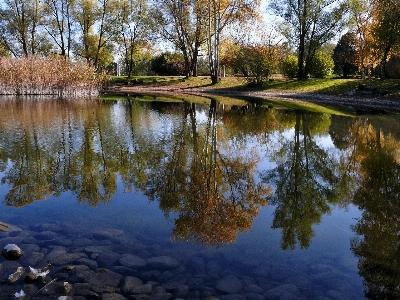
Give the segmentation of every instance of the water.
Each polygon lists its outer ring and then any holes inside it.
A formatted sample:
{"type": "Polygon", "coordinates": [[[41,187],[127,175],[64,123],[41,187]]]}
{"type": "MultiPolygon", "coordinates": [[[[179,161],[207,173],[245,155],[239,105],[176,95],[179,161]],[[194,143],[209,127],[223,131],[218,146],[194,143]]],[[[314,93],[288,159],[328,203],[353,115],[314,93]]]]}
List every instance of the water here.
{"type": "Polygon", "coordinates": [[[25,268],[26,274],[14,284],[0,286],[2,300],[22,290],[32,299],[54,299],[67,294],[76,299],[178,299],[343,299],[398,298],[398,231],[400,155],[399,116],[357,116],[333,115],[264,107],[259,105],[233,106],[218,104],[196,104],[124,101],[63,101],[7,98],[0,101],[0,221],[11,224],[9,232],[0,233],[0,248],[10,243],[18,244],[25,253],[17,262],[1,261],[4,267],[1,274],[3,281],[20,266],[25,268]],[[23,283],[29,267],[42,268],[51,261],[46,282],[23,283]],[[71,291],[63,289],[64,282],[71,284],[71,291]],[[65,270],[65,266],[74,266],[74,270],[65,270]],[[44,284],[50,283],[45,289],[39,290],[44,284]]]}

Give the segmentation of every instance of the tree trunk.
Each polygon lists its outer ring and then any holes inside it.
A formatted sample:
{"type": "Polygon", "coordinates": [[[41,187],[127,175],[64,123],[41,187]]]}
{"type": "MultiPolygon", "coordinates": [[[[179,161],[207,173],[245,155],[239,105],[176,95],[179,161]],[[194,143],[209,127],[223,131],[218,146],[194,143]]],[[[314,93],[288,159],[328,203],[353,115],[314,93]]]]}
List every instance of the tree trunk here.
{"type": "Polygon", "coordinates": [[[386,65],[388,56],[391,49],[390,45],[386,46],[383,56],[383,57],[380,63],[380,67],[381,79],[386,79],[386,65]]]}

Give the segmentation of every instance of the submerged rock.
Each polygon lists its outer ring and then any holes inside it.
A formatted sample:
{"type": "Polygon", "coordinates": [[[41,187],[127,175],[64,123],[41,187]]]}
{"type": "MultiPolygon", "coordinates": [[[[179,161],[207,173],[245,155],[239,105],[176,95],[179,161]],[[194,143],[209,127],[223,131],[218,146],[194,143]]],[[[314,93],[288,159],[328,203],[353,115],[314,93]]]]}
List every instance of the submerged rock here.
{"type": "Polygon", "coordinates": [[[179,266],[179,262],[174,258],[169,256],[160,256],[156,257],[152,257],[148,259],[147,258],[147,263],[150,268],[153,268],[159,270],[163,270],[175,268],[179,266]]]}
{"type": "Polygon", "coordinates": [[[123,266],[130,267],[134,269],[142,268],[146,266],[146,261],[142,258],[138,256],[129,254],[125,254],[119,259],[119,263],[123,266]]]}
{"type": "Polygon", "coordinates": [[[12,284],[14,283],[22,277],[25,271],[23,267],[18,267],[16,271],[8,276],[7,283],[11,285],[12,284]]]}
{"type": "Polygon", "coordinates": [[[3,249],[1,254],[5,259],[13,261],[17,260],[24,254],[22,250],[15,244],[7,244],[3,249]]]}
{"type": "Polygon", "coordinates": [[[230,294],[235,294],[242,290],[243,286],[241,282],[236,276],[232,275],[228,275],[219,280],[215,288],[219,291],[230,294]]]}

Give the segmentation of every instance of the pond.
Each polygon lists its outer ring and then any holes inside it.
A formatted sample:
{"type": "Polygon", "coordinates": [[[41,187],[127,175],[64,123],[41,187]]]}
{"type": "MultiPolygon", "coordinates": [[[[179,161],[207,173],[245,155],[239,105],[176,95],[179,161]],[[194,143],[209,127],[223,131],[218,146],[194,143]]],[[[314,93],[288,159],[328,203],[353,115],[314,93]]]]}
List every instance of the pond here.
{"type": "Polygon", "coordinates": [[[240,105],[221,104],[212,99],[205,103],[142,101],[135,99],[109,101],[85,100],[58,100],[1,98],[0,103],[0,221],[10,225],[0,233],[0,248],[16,243],[24,253],[20,259],[11,262],[2,257],[0,299],[8,299],[22,290],[31,299],[364,299],[399,298],[400,164],[400,115],[361,115],[317,113],[251,103],[240,105]],[[49,273],[34,280],[25,279],[32,267],[49,273]],[[19,266],[26,272],[13,283],[7,281],[19,266]]]}

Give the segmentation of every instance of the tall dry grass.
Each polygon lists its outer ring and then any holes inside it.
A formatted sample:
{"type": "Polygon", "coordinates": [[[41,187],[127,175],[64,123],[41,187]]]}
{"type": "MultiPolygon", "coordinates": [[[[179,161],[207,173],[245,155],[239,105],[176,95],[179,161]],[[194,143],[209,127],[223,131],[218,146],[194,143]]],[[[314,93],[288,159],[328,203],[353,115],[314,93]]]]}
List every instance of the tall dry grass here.
{"type": "Polygon", "coordinates": [[[59,57],[53,57],[47,58],[39,56],[30,56],[22,58],[18,58],[0,57],[0,94],[5,95],[56,95],[59,97],[90,97],[98,95],[102,86],[105,81],[105,76],[101,74],[97,74],[94,69],[87,64],[82,62],[75,62],[59,57]]]}

